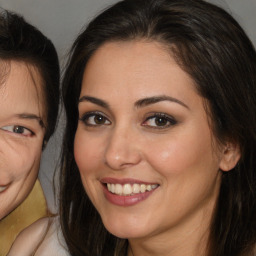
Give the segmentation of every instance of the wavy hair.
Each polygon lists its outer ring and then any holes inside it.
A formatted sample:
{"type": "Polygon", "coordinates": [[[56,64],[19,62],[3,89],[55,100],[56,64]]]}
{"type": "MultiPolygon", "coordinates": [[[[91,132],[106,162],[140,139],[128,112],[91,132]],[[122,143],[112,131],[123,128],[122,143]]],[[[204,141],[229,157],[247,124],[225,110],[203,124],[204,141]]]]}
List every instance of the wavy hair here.
{"type": "Polygon", "coordinates": [[[251,42],[239,24],[224,10],[214,5],[201,0],[124,0],[108,8],[95,18],[89,24],[80,34],[74,42],[67,65],[63,82],[63,98],[67,121],[63,144],[62,158],[60,206],[61,224],[68,247],[73,256],[126,255],[128,242],[111,235],[104,227],[99,215],[87,195],[82,185],[78,168],[75,162],[73,153],[74,139],[78,121],[78,101],[81,88],[82,78],[87,62],[97,49],[106,42],[115,41],[128,41],[142,39],[161,42],[171,52],[182,69],[190,75],[195,82],[196,89],[207,103],[207,108],[213,133],[220,143],[228,140],[235,141],[241,149],[241,158],[238,165],[229,172],[223,173],[220,190],[210,229],[210,236],[207,256],[233,256],[252,255],[256,240],[256,88],[256,52],[251,42]]]}

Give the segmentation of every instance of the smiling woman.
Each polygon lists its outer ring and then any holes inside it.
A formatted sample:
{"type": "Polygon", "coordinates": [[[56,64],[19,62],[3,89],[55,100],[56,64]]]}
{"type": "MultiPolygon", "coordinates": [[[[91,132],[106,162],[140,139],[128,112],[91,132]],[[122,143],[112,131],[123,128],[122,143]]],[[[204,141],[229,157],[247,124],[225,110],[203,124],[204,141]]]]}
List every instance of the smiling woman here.
{"type": "Polygon", "coordinates": [[[61,184],[61,219],[63,231],[71,255],[138,256],[142,255],[181,256],[251,256],[255,254],[256,236],[256,159],[255,155],[256,149],[256,53],[250,41],[238,23],[228,14],[220,8],[201,0],[124,0],[114,5],[96,17],[78,37],[73,46],[63,82],[64,103],[67,115],[67,125],[64,139],[61,184]]]}
{"type": "Polygon", "coordinates": [[[229,154],[225,154],[225,146],[218,146],[212,138],[211,133],[202,99],[195,90],[192,79],[176,63],[160,43],[143,41],[124,42],[106,43],[96,51],[87,64],[83,78],[80,96],[87,95],[103,99],[108,108],[91,102],[85,101],[79,103],[79,120],[74,143],[74,155],[81,174],[82,181],[87,193],[99,213],[106,228],[112,233],[119,237],[132,239],[141,238],[147,238],[151,239],[159,233],[174,244],[176,233],[171,233],[168,229],[174,226],[178,229],[184,228],[184,223],[188,222],[182,239],[187,239],[188,230],[196,232],[199,236],[206,231],[209,225],[211,213],[219,191],[221,173],[218,169],[229,170],[235,166],[240,156],[239,150],[232,152],[232,162],[226,162],[229,154]],[[126,77],[126,82],[122,81],[122,77],[126,77]],[[101,76],[96,74],[101,69],[101,76]],[[229,169],[223,165],[229,164],[229,169]]]}
{"type": "Polygon", "coordinates": [[[24,200],[33,186],[38,174],[44,136],[45,132],[46,115],[43,98],[38,96],[44,93],[39,91],[42,86],[41,76],[35,68],[24,63],[15,61],[10,61],[9,65],[10,69],[5,81],[0,88],[0,114],[1,118],[0,123],[1,148],[1,192],[1,218],[5,216],[24,200]],[[17,84],[19,89],[17,91],[17,84]]]}
{"type": "MultiPolygon", "coordinates": [[[[59,96],[59,67],[57,54],[52,42],[34,27],[26,22],[23,18],[13,13],[5,11],[1,11],[0,16],[0,222],[5,221],[5,218],[17,208],[27,197],[30,193],[36,181],[39,169],[42,150],[54,131],[58,114],[59,96]]],[[[4,245],[1,245],[1,250],[4,245]]]]}

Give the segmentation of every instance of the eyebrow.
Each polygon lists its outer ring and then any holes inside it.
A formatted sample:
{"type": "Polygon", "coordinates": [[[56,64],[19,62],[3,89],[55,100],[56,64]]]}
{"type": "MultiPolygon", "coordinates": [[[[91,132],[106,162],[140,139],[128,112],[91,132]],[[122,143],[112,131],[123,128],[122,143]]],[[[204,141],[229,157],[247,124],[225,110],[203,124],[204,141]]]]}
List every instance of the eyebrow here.
{"type": "Polygon", "coordinates": [[[20,113],[22,114],[18,114],[15,116],[21,119],[25,119],[34,120],[38,121],[39,125],[44,128],[45,128],[45,125],[42,119],[38,116],[34,114],[26,113],[20,113]]]}
{"type": "Polygon", "coordinates": [[[173,102],[179,104],[184,107],[188,109],[190,108],[183,102],[175,98],[169,96],[163,95],[158,95],[160,96],[156,96],[144,98],[139,100],[135,102],[135,106],[138,107],[144,107],[153,104],[163,101],[168,101],[173,102]]]}
{"type": "MultiPolygon", "coordinates": [[[[143,107],[163,101],[168,101],[173,102],[179,104],[184,107],[188,109],[190,108],[186,105],[186,104],[179,100],[175,98],[169,96],[163,95],[158,95],[160,96],[147,97],[139,100],[135,102],[135,107],[140,108],[138,107],[143,107]]],[[[83,96],[79,99],[79,103],[82,102],[87,101],[100,106],[107,109],[110,109],[110,107],[108,103],[100,99],[94,97],[88,96],[83,96]]]]}
{"type": "Polygon", "coordinates": [[[107,109],[111,108],[110,107],[108,103],[100,99],[94,97],[88,96],[83,96],[79,99],[79,103],[82,102],[83,102],[87,101],[95,104],[107,109]]]}

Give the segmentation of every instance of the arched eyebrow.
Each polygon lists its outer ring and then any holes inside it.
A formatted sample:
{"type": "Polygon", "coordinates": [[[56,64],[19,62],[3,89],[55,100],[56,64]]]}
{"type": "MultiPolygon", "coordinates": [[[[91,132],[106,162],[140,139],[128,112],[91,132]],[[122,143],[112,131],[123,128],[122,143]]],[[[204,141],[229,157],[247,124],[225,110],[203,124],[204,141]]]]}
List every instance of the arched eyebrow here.
{"type": "Polygon", "coordinates": [[[38,121],[39,125],[43,128],[45,128],[45,125],[42,119],[38,116],[34,114],[26,113],[20,113],[22,114],[17,114],[16,116],[21,119],[27,119],[34,120],[38,121]]]}
{"type": "Polygon", "coordinates": [[[139,100],[135,102],[135,106],[139,108],[140,107],[144,107],[153,104],[163,101],[168,101],[173,102],[179,104],[184,107],[188,109],[190,108],[183,102],[175,98],[169,96],[163,95],[158,95],[160,96],[156,96],[144,98],[139,100]]]}
{"type": "MultiPolygon", "coordinates": [[[[143,107],[163,101],[168,101],[173,102],[179,104],[184,107],[188,109],[190,108],[186,105],[186,104],[179,100],[175,98],[168,96],[164,95],[160,95],[158,96],[146,97],[135,102],[135,107],[139,108],[143,107]]],[[[94,97],[88,96],[83,96],[79,99],[79,103],[82,102],[87,101],[100,106],[107,109],[110,109],[110,107],[108,103],[103,100],[94,97]]]]}
{"type": "Polygon", "coordinates": [[[109,104],[106,102],[100,99],[94,97],[88,96],[83,96],[79,99],[78,103],[82,102],[87,101],[100,106],[107,109],[110,109],[109,104]]]}

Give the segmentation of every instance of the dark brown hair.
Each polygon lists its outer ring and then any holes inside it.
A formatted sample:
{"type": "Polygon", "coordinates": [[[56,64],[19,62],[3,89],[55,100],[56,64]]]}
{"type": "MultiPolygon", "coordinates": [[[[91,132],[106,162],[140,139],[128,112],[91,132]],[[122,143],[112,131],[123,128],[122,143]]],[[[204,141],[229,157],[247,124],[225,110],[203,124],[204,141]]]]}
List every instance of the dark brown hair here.
{"type": "Polygon", "coordinates": [[[60,210],[63,233],[72,256],[97,255],[127,255],[127,242],[112,235],[105,229],[99,215],[89,199],[82,185],[78,169],[74,159],[73,144],[78,121],[78,101],[80,93],[83,74],[89,59],[100,46],[109,41],[126,41],[140,39],[162,42],[175,57],[179,66],[190,75],[195,82],[198,93],[204,98],[207,103],[213,132],[220,143],[229,140],[235,141],[240,147],[242,155],[239,164],[232,170],[223,174],[220,191],[210,231],[209,256],[231,256],[252,255],[256,240],[256,89],[256,55],[254,47],[239,24],[225,11],[216,6],[201,0],[124,0],[107,9],[95,18],[77,38],[73,45],[63,82],[63,98],[66,111],[67,122],[63,146],[61,178],[61,195],[60,210]],[[121,249],[118,254],[117,248],[121,249]]]}
{"type": "Polygon", "coordinates": [[[57,120],[59,105],[59,87],[60,73],[57,53],[54,46],[51,41],[40,32],[37,28],[26,22],[24,18],[12,12],[0,9],[0,60],[6,63],[11,60],[20,61],[33,66],[38,70],[43,82],[42,90],[45,98],[45,105],[47,120],[44,141],[48,141],[50,137],[54,132],[57,120]]]}

